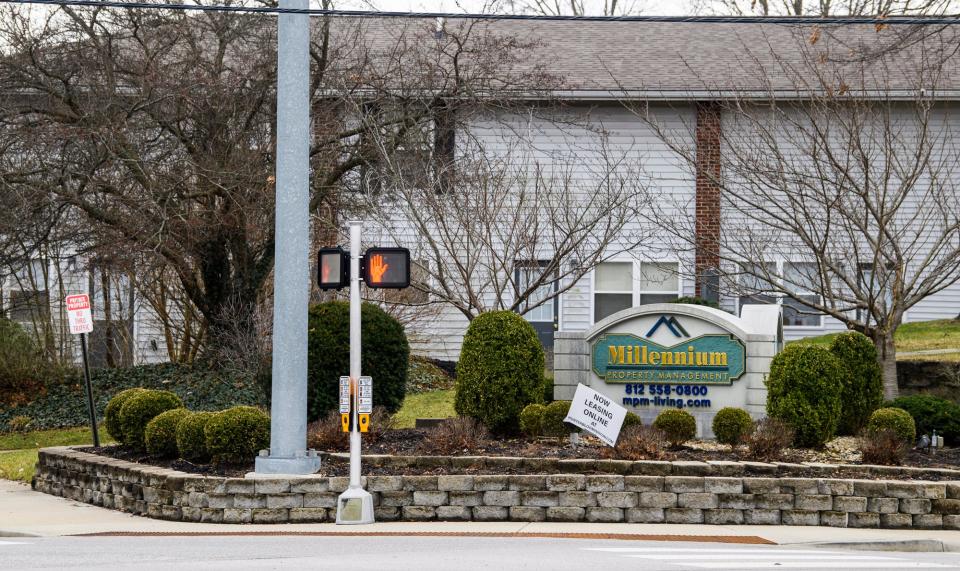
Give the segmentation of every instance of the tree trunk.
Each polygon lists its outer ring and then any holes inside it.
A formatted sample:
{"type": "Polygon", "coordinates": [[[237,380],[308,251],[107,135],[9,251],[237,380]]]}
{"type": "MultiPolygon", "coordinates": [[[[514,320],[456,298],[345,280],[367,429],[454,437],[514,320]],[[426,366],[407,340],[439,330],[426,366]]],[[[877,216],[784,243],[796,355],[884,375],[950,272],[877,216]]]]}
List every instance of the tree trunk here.
{"type": "Polygon", "coordinates": [[[880,333],[874,338],[874,342],[877,349],[878,359],[882,369],[883,377],[884,396],[885,400],[891,400],[897,398],[898,394],[898,385],[896,355],[896,348],[894,342],[894,335],[892,331],[886,334],[880,333]]]}

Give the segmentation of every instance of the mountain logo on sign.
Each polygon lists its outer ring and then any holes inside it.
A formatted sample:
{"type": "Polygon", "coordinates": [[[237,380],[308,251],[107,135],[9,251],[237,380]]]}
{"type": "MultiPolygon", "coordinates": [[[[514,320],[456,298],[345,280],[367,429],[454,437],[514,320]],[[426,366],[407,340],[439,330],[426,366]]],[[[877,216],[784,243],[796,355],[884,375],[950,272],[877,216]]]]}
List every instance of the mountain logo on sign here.
{"type": "Polygon", "coordinates": [[[652,337],[660,327],[662,325],[666,325],[671,332],[677,337],[689,337],[689,334],[678,321],[675,316],[670,316],[663,315],[660,318],[647,333],[646,337],[652,337]]]}

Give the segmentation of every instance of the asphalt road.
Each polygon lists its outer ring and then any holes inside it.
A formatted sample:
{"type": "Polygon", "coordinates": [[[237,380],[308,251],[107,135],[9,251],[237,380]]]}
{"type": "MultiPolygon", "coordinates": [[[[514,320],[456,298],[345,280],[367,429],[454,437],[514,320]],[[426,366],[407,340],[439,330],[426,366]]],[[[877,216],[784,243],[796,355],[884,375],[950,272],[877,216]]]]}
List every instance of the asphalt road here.
{"type": "Polygon", "coordinates": [[[448,570],[492,569],[502,571],[517,569],[525,571],[574,569],[581,571],[632,569],[648,571],[722,569],[960,569],[960,553],[903,553],[831,550],[808,548],[710,543],[564,539],[469,537],[451,537],[183,536],[0,538],[0,570],[56,569],[181,570],[301,569],[448,570]]]}

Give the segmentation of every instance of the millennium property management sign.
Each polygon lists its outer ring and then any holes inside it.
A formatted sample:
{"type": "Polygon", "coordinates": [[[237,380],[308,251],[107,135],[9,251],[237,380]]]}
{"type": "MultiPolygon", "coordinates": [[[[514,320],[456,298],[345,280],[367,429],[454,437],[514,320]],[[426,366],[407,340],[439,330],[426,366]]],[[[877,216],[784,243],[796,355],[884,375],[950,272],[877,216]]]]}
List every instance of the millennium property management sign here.
{"type": "Polygon", "coordinates": [[[592,345],[592,367],[595,374],[608,383],[660,382],[723,385],[728,385],[745,373],[746,348],[740,340],[730,334],[707,334],[683,340],[676,344],[667,346],[633,334],[621,333],[607,333],[598,338],[592,345]]]}
{"type": "Polygon", "coordinates": [[[711,436],[711,423],[716,412],[727,406],[745,408],[755,419],[764,415],[767,394],[764,380],[772,360],[782,344],[782,309],[775,305],[743,305],[740,317],[715,308],[696,305],[665,303],[634,307],[608,317],[582,333],[559,333],[555,350],[555,394],[558,399],[572,399],[582,383],[613,402],[639,415],[645,423],[651,422],[666,408],[682,408],[695,416],[699,435],[711,436]]]}

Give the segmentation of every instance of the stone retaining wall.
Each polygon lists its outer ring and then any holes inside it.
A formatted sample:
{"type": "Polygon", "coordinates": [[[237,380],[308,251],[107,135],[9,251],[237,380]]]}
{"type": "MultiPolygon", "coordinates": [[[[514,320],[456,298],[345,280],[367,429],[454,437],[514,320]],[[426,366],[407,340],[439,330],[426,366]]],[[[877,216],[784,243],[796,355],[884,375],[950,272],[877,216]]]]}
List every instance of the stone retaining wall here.
{"type": "MultiPolygon", "coordinates": [[[[853,480],[825,478],[548,474],[522,475],[369,476],[363,485],[373,494],[376,520],[527,521],[810,525],[853,527],[960,529],[960,482],[853,480]]],[[[253,479],[205,477],[98,456],[66,447],[41,449],[34,486],[38,491],[149,517],[181,521],[237,523],[333,522],[337,496],[348,486],[346,477],[326,477],[253,479]]]]}

